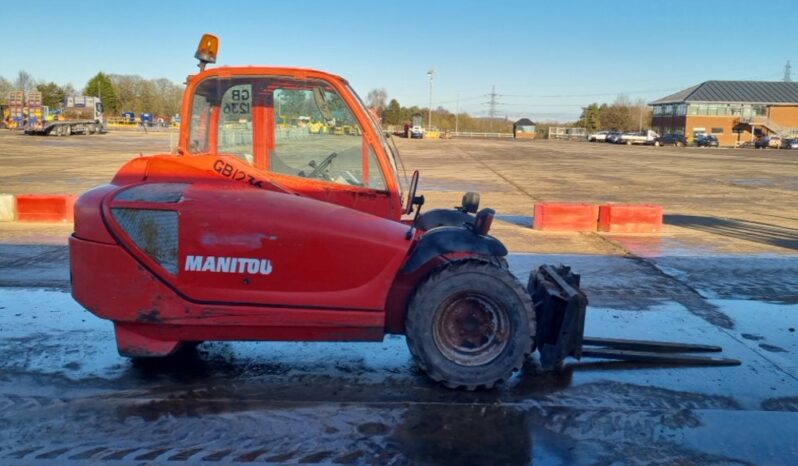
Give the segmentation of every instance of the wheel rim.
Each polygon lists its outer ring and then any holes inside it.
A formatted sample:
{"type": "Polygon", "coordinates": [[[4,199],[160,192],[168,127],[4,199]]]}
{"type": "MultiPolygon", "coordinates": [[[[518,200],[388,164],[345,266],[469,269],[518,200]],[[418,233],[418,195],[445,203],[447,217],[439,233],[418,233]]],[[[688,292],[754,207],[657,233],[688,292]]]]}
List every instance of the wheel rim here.
{"type": "Polygon", "coordinates": [[[467,366],[478,366],[486,364],[494,360],[502,353],[509,343],[509,317],[505,309],[483,295],[472,293],[461,293],[449,299],[440,306],[433,322],[433,339],[440,352],[448,359],[457,364],[467,366]]]}

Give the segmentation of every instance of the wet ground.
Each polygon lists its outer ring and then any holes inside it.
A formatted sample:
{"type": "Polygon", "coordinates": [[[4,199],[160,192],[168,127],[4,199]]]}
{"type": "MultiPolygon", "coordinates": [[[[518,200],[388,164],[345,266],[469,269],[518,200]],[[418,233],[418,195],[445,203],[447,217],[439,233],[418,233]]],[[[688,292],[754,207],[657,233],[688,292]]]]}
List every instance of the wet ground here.
{"type": "MultiPolygon", "coordinates": [[[[402,337],[390,336],[380,343],[336,343],[210,342],[166,360],[134,363],[117,355],[111,323],[97,319],[74,302],[69,294],[67,225],[0,224],[0,465],[122,465],[284,463],[390,465],[742,464],[791,465],[798,463],[798,240],[797,162],[793,152],[636,148],[571,143],[522,145],[512,142],[400,141],[408,166],[422,168],[422,186],[432,206],[454,205],[466,189],[482,190],[484,204],[498,209],[494,230],[511,247],[510,268],[525,282],[528,271],[543,263],[570,264],[581,275],[590,300],[586,328],[589,335],[689,342],[723,346],[723,356],[742,361],[736,367],[690,367],[656,366],[589,359],[568,362],[562,370],[546,373],[532,357],[522,372],[496,390],[474,393],[450,391],[431,382],[415,367],[402,337]],[[538,233],[530,229],[532,204],[539,199],[592,202],[659,202],[665,206],[667,226],[661,236],[538,233]]],[[[12,138],[0,134],[0,192],[76,192],[104,180],[135,150],[167,150],[170,136],[129,133],[87,144],[85,138],[12,138]],[[50,155],[62,150],[66,156],[25,162],[36,153],[50,155]]]]}
{"type": "Polygon", "coordinates": [[[688,256],[637,257],[512,254],[511,269],[524,280],[527,271],[543,263],[566,263],[582,274],[591,302],[586,326],[590,335],[692,342],[723,346],[725,356],[743,361],[739,367],[658,367],[587,359],[569,362],[561,371],[543,372],[533,357],[521,373],[499,389],[480,393],[453,392],[430,382],[413,364],[402,337],[390,336],[380,343],[206,343],[164,362],[133,363],[116,355],[112,326],[77,306],[68,293],[67,253],[63,246],[5,245],[1,253],[13,261],[1,265],[0,322],[0,464],[121,464],[208,463],[489,464],[794,464],[798,459],[798,342],[798,258],[725,256],[712,258],[688,256]]]}

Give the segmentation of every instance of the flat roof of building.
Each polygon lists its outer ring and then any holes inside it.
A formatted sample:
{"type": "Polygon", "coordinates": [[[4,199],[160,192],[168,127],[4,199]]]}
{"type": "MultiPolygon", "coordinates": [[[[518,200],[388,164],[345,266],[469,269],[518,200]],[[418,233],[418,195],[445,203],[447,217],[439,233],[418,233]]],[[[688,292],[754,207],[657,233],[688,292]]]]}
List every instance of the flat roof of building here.
{"type": "Polygon", "coordinates": [[[798,82],[770,81],[707,81],[649,103],[652,105],[682,103],[746,103],[769,104],[798,104],[798,82]]]}

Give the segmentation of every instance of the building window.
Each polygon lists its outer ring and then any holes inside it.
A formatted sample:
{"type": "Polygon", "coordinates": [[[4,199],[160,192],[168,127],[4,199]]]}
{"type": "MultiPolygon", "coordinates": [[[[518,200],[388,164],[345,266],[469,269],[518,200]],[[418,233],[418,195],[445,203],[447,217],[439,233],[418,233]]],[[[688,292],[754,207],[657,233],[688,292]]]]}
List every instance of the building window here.
{"type": "Polygon", "coordinates": [[[712,134],[723,134],[724,132],[723,128],[717,127],[713,127],[711,130],[712,134]]]}
{"type": "Polygon", "coordinates": [[[716,116],[726,116],[727,114],[728,107],[724,105],[720,105],[716,104],[717,105],[707,105],[707,115],[716,116]]]}

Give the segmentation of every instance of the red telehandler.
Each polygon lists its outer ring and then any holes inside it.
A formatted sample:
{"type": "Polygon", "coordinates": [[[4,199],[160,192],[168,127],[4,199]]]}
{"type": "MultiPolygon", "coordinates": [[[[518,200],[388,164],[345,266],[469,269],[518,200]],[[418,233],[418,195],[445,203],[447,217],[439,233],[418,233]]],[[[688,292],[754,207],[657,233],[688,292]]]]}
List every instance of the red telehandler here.
{"type": "Polygon", "coordinates": [[[396,150],[344,78],[316,70],[278,67],[205,67],[216,60],[219,39],[206,33],[197,50],[200,72],[189,77],[183,100],[178,153],[134,158],[121,168],[111,182],[84,193],[76,203],[74,235],[69,239],[73,298],[96,315],[113,321],[120,355],[131,357],[166,357],[184,344],[215,340],[380,341],[386,333],[403,334],[417,363],[431,378],[451,388],[489,388],[511,376],[537,348],[544,368],[558,367],[566,357],[601,356],[613,358],[720,364],[735,363],[730,360],[664,353],[721,350],[717,347],[582,338],[587,299],[579,287],[579,277],[565,267],[544,266],[532,273],[526,289],[507,268],[505,245],[489,234],[495,211],[478,208],[479,195],[467,193],[460,208],[419,211],[425,199],[416,193],[419,172],[414,173],[405,197],[400,189],[396,150]]]}

